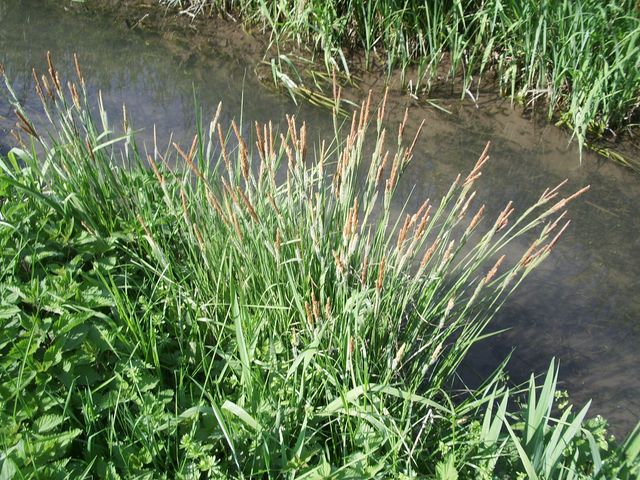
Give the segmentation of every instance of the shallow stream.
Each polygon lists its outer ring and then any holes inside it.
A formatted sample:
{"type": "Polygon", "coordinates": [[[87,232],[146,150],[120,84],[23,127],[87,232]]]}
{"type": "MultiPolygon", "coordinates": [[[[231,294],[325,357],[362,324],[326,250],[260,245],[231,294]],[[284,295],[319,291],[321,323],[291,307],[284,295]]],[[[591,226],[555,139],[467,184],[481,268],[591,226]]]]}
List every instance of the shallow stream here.
{"type": "MultiPolygon", "coordinates": [[[[568,390],[574,402],[582,404],[592,397],[591,415],[602,414],[611,422],[613,433],[628,433],[640,416],[640,274],[640,223],[636,209],[640,203],[640,176],[588,152],[581,157],[565,131],[525,119],[506,102],[480,97],[478,105],[460,105],[456,99],[438,101],[454,112],[449,115],[429,106],[418,106],[405,95],[391,96],[389,113],[399,119],[409,104],[413,131],[424,117],[427,126],[419,141],[415,157],[400,186],[398,197],[404,201],[411,193],[408,208],[415,210],[425,198],[438,198],[458,173],[470,170],[487,141],[492,141],[492,158],[479,184],[480,199],[493,213],[498,211],[511,199],[520,210],[539,197],[544,188],[569,178],[569,191],[590,184],[592,189],[569,208],[572,224],[548,261],[529,277],[501,311],[490,328],[511,330],[476,347],[467,366],[467,378],[490,371],[515,347],[509,370],[514,381],[525,381],[530,371],[545,372],[551,357],[559,357],[561,387],[568,390]]],[[[259,83],[251,66],[213,50],[207,56],[192,56],[174,40],[117,25],[112,20],[71,14],[54,1],[2,0],[0,7],[0,60],[28,112],[37,117],[38,100],[33,90],[31,69],[45,70],[45,53],[50,50],[63,77],[73,72],[72,53],[77,52],[94,95],[100,88],[108,111],[118,118],[124,102],[142,140],[150,138],[151,125],[157,125],[159,138],[167,139],[171,131],[176,141],[187,142],[195,127],[194,96],[207,119],[222,99],[227,121],[241,118],[246,130],[255,121],[281,120],[290,112],[307,122],[315,139],[332,127],[330,114],[319,108],[295,105],[289,98],[271,92],[259,83]]],[[[0,153],[5,153],[14,140],[7,133],[16,123],[6,97],[0,94],[0,153]]]]}

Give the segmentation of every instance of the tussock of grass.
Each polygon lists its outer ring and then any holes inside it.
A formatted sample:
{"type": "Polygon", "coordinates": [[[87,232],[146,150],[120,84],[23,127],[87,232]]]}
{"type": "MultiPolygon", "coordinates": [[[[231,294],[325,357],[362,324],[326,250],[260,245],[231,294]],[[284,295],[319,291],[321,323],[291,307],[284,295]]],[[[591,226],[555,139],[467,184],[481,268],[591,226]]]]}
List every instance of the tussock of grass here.
{"type": "Polygon", "coordinates": [[[394,132],[383,130],[384,103],[376,110],[367,99],[345,132],[331,143],[307,147],[305,126],[289,118],[287,131],[278,135],[270,124],[256,127],[256,145],[251,149],[235,125],[223,126],[216,120],[199,128],[190,149],[174,148],[174,158],[162,157],[156,148],[144,158],[135,145],[125,118],[125,137],[118,138],[101,108],[97,123],[90,114],[80,71],[68,94],[51,62],[49,76],[39,80],[38,89],[51,122],[51,135],[36,131],[16,102],[20,124],[35,144],[15,150],[0,164],[0,291],[0,469],[3,478],[404,478],[467,478],[588,476],[632,478],[638,470],[638,429],[624,445],[607,444],[603,420],[585,420],[586,407],[577,413],[565,406],[560,419],[551,418],[557,370],[552,364],[541,390],[531,381],[521,407],[507,409],[510,394],[499,370],[479,390],[456,397],[450,387],[457,367],[506,297],[551,251],[565,227],[565,205],[581,192],[561,197],[560,186],[543,192],[536,204],[518,214],[509,205],[493,220],[474,207],[474,184],[488,158],[486,150],[470,174],[456,179],[445,197],[396,219],[390,207],[397,180],[413,156],[403,137],[404,123],[394,132]],[[524,235],[533,236],[532,245],[517,258],[504,258],[505,246],[524,235]],[[363,154],[367,145],[375,145],[372,155],[363,154]],[[183,167],[168,168],[175,158],[183,167]]]}
{"type": "Polygon", "coordinates": [[[545,106],[549,117],[557,115],[572,128],[582,147],[589,134],[600,135],[608,130],[619,131],[636,122],[640,103],[640,12],[636,1],[604,2],[597,0],[560,1],[484,0],[427,1],[423,2],[382,0],[374,1],[339,1],[297,0],[281,1],[243,0],[231,2],[219,0],[159,0],[164,4],[179,6],[182,12],[192,15],[221,12],[239,17],[270,32],[276,45],[291,41],[307,43],[323,58],[329,70],[336,68],[348,72],[349,52],[354,49],[364,51],[367,63],[376,56],[386,64],[390,73],[396,69],[407,75],[411,67],[417,67],[416,73],[405,79],[414,93],[428,92],[441,74],[456,85],[463,94],[473,96],[488,72],[495,72],[501,91],[529,105],[545,106]]]}

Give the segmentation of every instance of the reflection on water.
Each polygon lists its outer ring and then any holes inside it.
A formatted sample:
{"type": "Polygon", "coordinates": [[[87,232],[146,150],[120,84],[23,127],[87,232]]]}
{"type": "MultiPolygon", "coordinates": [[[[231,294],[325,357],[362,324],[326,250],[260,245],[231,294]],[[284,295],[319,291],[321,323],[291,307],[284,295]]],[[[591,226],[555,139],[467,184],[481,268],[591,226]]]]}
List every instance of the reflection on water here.
{"type": "MultiPolygon", "coordinates": [[[[410,194],[409,208],[417,208],[425,198],[439,196],[458,172],[470,169],[488,139],[492,142],[492,159],[480,181],[481,201],[494,213],[512,199],[517,210],[536,199],[544,188],[568,178],[572,190],[591,183],[591,191],[571,206],[572,225],[549,260],[533,273],[500,313],[492,327],[512,330],[478,346],[472,353],[474,371],[487,372],[516,347],[510,367],[513,379],[523,381],[531,370],[543,372],[552,356],[560,358],[562,384],[579,404],[593,397],[592,414],[600,413],[609,419],[618,433],[628,432],[640,415],[640,349],[640,305],[638,272],[640,268],[640,230],[635,208],[640,200],[640,177],[587,153],[580,164],[576,147],[568,145],[568,135],[551,126],[539,126],[512,112],[508,105],[493,101],[479,107],[462,107],[450,116],[434,110],[412,107],[412,118],[428,120],[415,156],[399,188],[402,201],[410,194]]],[[[87,19],[65,13],[56,3],[31,0],[3,0],[0,4],[0,58],[18,94],[34,117],[38,115],[31,82],[31,68],[43,69],[46,50],[50,50],[63,77],[71,73],[72,54],[77,51],[94,94],[101,88],[107,109],[116,120],[124,101],[135,126],[146,128],[140,135],[148,140],[151,124],[156,123],[160,138],[168,138],[169,131],[183,143],[194,127],[194,93],[202,106],[204,119],[213,113],[218,102],[224,100],[226,121],[241,115],[246,131],[254,121],[278,120],[294,112],[311,126],[312,139],[333,128],[328,113],[309,107],[298,108],[287,99],[264,90],[252,75],[252,70],[236,60],[212,54],[184,63],[184,55],[162,39],[115,26],[111,22],[87,19]]],[[[10,141],[6,131],[14,124],[8,102],[0,96],[0,153],[10,141]]],[[[388,101],[391,115],[402,116],[407,98],[394,96],[388,101]]]]}

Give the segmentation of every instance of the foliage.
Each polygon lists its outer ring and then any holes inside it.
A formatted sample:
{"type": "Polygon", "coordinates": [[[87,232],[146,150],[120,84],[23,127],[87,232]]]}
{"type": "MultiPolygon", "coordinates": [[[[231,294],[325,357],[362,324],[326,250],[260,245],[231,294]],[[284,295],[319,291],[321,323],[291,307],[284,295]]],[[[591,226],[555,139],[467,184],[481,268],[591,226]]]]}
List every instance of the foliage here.
{"type": "Polygon", "coordinates": [[[391,213],[391,201],[398,178],[413,156],[402,140],[405,124],[399,126],[396,145],[385,147],[384,102],[372,117],[369,98],[353,116],[349,133],[337,127],[334,141],[316,146],[314,160],[308,158],[305,128],[289,117],[288,130],[278,138],[271,125],[256,126],[256,147],[251,153],[234,122],[227,131],[215,120],[199,129],[187,153],[175,144],[173,158],[154,147],[144,163],[125,116],[123,136],[117,136],[100,106],[98,123],[92,118],[80,70],[65,94],[58,74],[49,58],[49,76],[38,81],[37,89],[52,125],[49,135],[35,129],[14,97],[19,124],[34,142],[15,149],[0,164],[0,291],[0,478],[411,478],[420,476],[443,479],[536,476],[634,478],[639,469],[639,429],[620,447],[607,441],[603,422],[585,420],[586,407],[576,414],[567,406],[559,419],[551,417],[557,371],[552,364],[539,394],[533,379],[520,407],[508,409],[509,400],[521,398],[507,389],[500,368],[479,390],[458,394],[451,388],[455,372],[470,346],[483,338],[485,326],[511,291],[549,254],[563,231],[564,206],[581,192],[559,198],[560,186],[544,192],[536,203],[516,217],[510,204],[483,229],[484,207],[471,216],[475,182],[487,157],[486,151],[466,178],[458,177],[442,200],[403,217],[391,213]],[[505,261],[507,246],[520,237],[532,238],[529,250],[505,261]]]}
{"type": "Polygon", "coordinates": [[[314,52],[322,55],[329,71],[335,68],[349,73],[350,51],[363,50],[368,66],[374,58],[379,58],[386,64],[389,74],[398,68],[411,93],[429,92],[436,81],[443,77],[460,86],[460,92],[474,99],[483,79],[495,77],[502,91],[528,105],[546,106],[548,117],[558,114],[561,121],[571,126],[581,146],[586,142],[589,133],[599,135],[610,129],[619,131],[637,121],[640,102],[640,11],[635,0],[604,2],[597,0],[561,1],[489,0],[413,1],[407,0],[345,1],[294,0],[280,1],[250,0],[159,0],[165,4],[180,7],[183,13],[198,15],[215,11],[241,16],[245,21],[269,31],[276,46],[291,40],[310,44],[314,52]]]}

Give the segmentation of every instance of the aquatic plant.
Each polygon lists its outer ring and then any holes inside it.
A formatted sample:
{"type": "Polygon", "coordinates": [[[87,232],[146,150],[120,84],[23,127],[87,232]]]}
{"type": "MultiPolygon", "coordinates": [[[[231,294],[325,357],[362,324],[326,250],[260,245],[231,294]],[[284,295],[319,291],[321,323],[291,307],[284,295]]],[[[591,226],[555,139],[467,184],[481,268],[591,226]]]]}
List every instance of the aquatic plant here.
{"type": "Polygon", "coordinates": [[[94,118],[79,67],[76,81],[64,83],[49,58],[49,76],[34,77],[51,127],[37,130],[14,97],[17,119],[26,140],[0,162],[0,473],[1,478],[256,478],[411,478],[489,478],[496,476],[633,478],[638,470],[639,429],[620,447],[608,441],[602,421],[585,421],[586,407],[575,413],[567,406],[558,420],[551,417],[557,371],[552,364],[540,392],[532,379],[521,408],[508,409],[509,400],[520,398],[507,388],[500,368],[479,389],[458,394],[451,387],[457,368],[471,346],[482,339],[488,322],[513,289],[550,254],[568,224],[564,207],[584,190],[561,197],[562,185],[543,191],[537,202],[517,215],[511,203],[491,221],[475,203],[475,184],[488,157],[488,147],[469,174],[457,178],[442,199],[398,216],[390,208],[399,176],[411,160],[414,143],[404,143],[406,119],[394,133],[384,128],[384,101],[375,109],[370,96],[342,129],[338,120],[339,94],[336,90],[336,137],[309,148],[305,126],[288,117],[286,131],[278,133],[272,124],[256,125],[253,148],[235,123],[220,125],[219,108],[211,123],[201,124],[189,148],[174,145],[164,154],[156,142],[145,156],[137,146],[124,109],[122,127],[111,124],[99,101],[94,118]],[[517,238],[527,238],[530,246],[514,258],[505,251],[517,238]]]}
{"type": "Polygon", "coordinates": [[[164,4],[180,8],[182,13],[192,15],[219,12],[238,17],[269,32],[278,48],[277,59],[285,42],[310,45],[312,52],[322,57],[329,71],[336,69],[349,73],[351,53],[355,50],[364,53],[366,64],[385,63],[389,74],[398,69],[411,93],[427,93],[444,76],[462,95],[476,99],[482,83],[496,82],[502,92],[531,107],[546,109],[547,115],[569,125],[582,147],[590,134],[598,136],[608,131],[620,131],[636,122],[640,103],[640,12],[635,1],[603,2],[596,0],[563,1],[483,0],[456,0],[448,2],[421,2],[382,0],[372,1],[339,1],[295,0],[272,2],[260,0],[242,0],[230,2],[218,0],[159,0],[164,4]]]}

